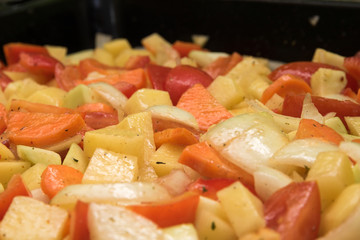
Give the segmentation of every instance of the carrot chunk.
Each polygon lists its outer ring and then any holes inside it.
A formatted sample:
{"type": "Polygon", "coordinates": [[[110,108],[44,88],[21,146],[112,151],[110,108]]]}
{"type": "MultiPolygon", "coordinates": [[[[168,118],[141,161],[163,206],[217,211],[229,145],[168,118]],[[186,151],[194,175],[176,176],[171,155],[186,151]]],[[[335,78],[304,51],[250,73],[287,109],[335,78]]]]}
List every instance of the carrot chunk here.
{"type": "Polygon", "coordinates": [[[214,149],[205,142],[200,142],[195,144],[187,146],[183,151],[178,161],[179,162],[192,168],[205,177],[212,178],[238,179],[245,184],[249,186],[253,186],[254,182],[253,176],[244,170],[225,159],[214,149]]]}
{"type": "Polygon", "coordinates": [[[232,117],[233,115],[222,105],[211,95],[203,85],[199,84],[196,84],[190,88],[182,95],[177,104],[177,108],[178,107],[189,112],[193,114],[199,125],[200,130],[206,131],[210,126],[217,123],[221,121],[232,117]]]}
{"type": "Polygon", "coordinates": [[[83,173],[71,167],[64,165],[49,165],[42,174],[41,179],[41,188],[46,195],[51,198],[53,197],[60,191],[65,187],[70,185],[77,184],[81,183],[83,177],[83,173]]]}
{"type": "Polygon", "coordinates": [[[319,138],[323,140],[337,144],[338,144],[342,141],[344,141],[343,137],[341,135],[331,128],[325,125],[321,124],[314,120],[310,119],[302,119],[300,122],[296,135],[296,139],[310,138],[312,137],[319,138]]]}
{"type": "Polygon", "coordinates": [[[85,127],[85,123],[80,114],[62,113],[63,114],[52,113],[24,112],[10,112],[8,115],[8,124],[6,132],[10,141],[15,144],[19,144],[38,147],[49,145],[59,142],[75,135],[81,131],[85,127]]]}
{"type": "Polygon", "coordinates": [[[154,138],[155,144],[157,148],[161,146],[162,144],[166,143],[170,143],[184,145],[189,145],[194,144],[198,142],[198,140],[192,132],[184,128],[179,127],[177,128],[171,128],[163,130],[164,131],[157,132],[154,134],[154,138]]]}
{"type": "Polygon", "coordinates": [[[261,98],[261,102],[265,104],[274,94],[278,94],[279,96],[284,97],[287,95],[292,95],[290,94],[296,95],[300,94],[311,93],[312,91],[310,87],[305,81],[300,78],[293,75],[287,74],[280,77],[275,81],[264,91],[262,96],[261,98]]]}

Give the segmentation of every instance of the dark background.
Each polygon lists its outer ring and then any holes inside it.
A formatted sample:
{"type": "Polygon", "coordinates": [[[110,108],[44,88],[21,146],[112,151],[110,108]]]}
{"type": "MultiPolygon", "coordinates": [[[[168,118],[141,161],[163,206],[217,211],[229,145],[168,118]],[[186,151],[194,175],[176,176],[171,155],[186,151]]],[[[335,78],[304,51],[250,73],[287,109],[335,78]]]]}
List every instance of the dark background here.
{"type": "Polygon", "coordinates": [[[191,41],[191,34],[204,34],[210,37],[209,41],[206,46],[209,50],[231,52],[236,51],[242,54],[254,55],[282,61],[311,60],[315,48],[320,47],[347,56],[353,55],[360,50],[360,1],[280,0],[258,0],[254,1],[236,0],[218,0],[168,1],[154,0],[148,1],[125,0],[0,0],[0,45],[10,42],[25,42],[39,44],[66,45],[71,52],[94,47],[94,37],[96,32],[102,32],[117,37],[126,37],[133,46],[139,46],[142,38],[156,31],[172,43],[176,40],[191,41]],[[320,19],[315,26],[310,23],[309,19],[317,15],[320,19]]]}

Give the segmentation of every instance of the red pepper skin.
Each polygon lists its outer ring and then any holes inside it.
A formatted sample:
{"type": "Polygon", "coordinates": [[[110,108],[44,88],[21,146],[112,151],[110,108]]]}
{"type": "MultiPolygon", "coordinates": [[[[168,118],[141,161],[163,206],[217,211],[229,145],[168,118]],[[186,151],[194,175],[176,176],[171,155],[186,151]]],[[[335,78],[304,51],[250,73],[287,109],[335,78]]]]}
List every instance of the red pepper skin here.
{"type": "Polygon", "coordinates": [[[70,239],[75,240],[90,240],[90,234],[88,226],[88,213],[89,203],[83,202],[79,200],[78,200],[76,204],[75,209],[71,212],[70,219],[70,227],[69,229],[70,239]]]}
{"type": "Polygon", "coordinates": [[[191,42],[187,42],[181,41],[177,40],[179,41],[173,42],[175,43],[171,46],[179,53],[180,57],[187,57],[189,53],[193,50],[202,50],[202,47],[199,45],[191,42]]]}
{"type": "Polygon", "coordinates": [[[129,98],[131,97],[133,93],[137,91],[137,88],[132,84],[124,81],[120,81],[113,84],[112,85],[117,89],[122,92],[125,96],[129,98]]]}
{"type": "Polygon", "coordinates": [[[150,81],[151,82],[154,89],[161,90],[165,90],[164,85],[171,68],[158,65],[154,64],[149,64],[146,69],[146,72],[150,81]]]}
{"type": "MultiPolygon", "coordinates": [[[[334,99],[326,98],[318,96],[312,96],[312,101],[318,110],[322,115],[326,115],[326,114],[331,112],[335,112],[338,117],[345,123],[344,118],[346,116],[360,116],[360,104],[355,103],[351,101],[342,101],[334,99]]],[[[301,117],[302,108],[304,97],[304,95],[289,95],[284,98],[282,114],[285,115],[295,117],[301,117]]]]}
{"type": "Polygon", "coordinates": [[[38,53],[46,55],[49,55],[47,50],[45,47],[38,45],[29,44],[23,43],[8,43],[3,46],[3,49],[6,61],[8,65],[14,64],[19,62],[21,53],[38,53]]]}
{"type": "MultiPolygon", "coordinates": [[[[310,85],[311,77],[319,68],[324,68],[343,71],[339,68],[328,64],[312,62],[305,61],[302,61],[298,62],[293,62],[286,64],[282,65],[270,73],[268,76],[270,80],[274,81],[283,75],[288,74],[294,75],[301,78],[305,81],[310,85]]],[[[348,73],[347,72],[346,77],[348,81],[346,88],[347,87],[351,88],[356,93],[359,87],[358,83],[354,77],[350,74],[348,73]]]]}
{"type": "Polygon", "coordinates": [[[264,204],[264,213],[266,222],[266,226],[275,230],[280,233],[281,239],[304,240],[313,240],[317,238],[318,234],[321,216],[321,210],[320,195],[317,183],[316,182],[305,181],[303,182],[295,182],[288,185],[274,193],[264,204]]]}
{"type": "Polygon", "coordinates": [[[55,69],[56,64],[60,63],[59,61],[52,57],[51,56],[40,53],[20,53],[20,59],[19,63],[29,72],[33,74],[36,74],[45,76],[49,78],[50,79],[54,77],[55,69]]]}
{"type": "Polygon", "coordinates": [[[128,70],[133,70],[139,68],[146,68],[150,62],[150,58],[149,56],[135,55],[136,56],[131,56],[128,60],[125,65],[125,69],[128,70]]]}
{"type": "Polygon", "coordinates": [[[8,209],[11,204],[12,200],[17,196],[26,196],[31,197],[31,194],[24,183],[20,174],[15,174],[10,180],[5,190],[0,195],[0,221],[2,220],[8,209]]]}
{"type": "Polygon", "coordinates": [[[350,57],[346,57],[344,61],[344,66],[345,68],[348,72],[350,74],[359,82],[360,82],[360,54],[359,52],[359,56],[350,57]]]}
{"type": "Polygon", "coordinates": [[[167,76],[165,83],[165,90],[169,92],[172,101],[174,105],[176,105],[182,94],[188,89],[194,85],[198,83],[202,84],[205,88],[209,86],[213,81],[212,77],[202,70],[194,67],[184,65],[180,65],[172,69],[167,76]]]}
{"type": "Polygon", "coordinates": [[[207,179],[199,178],[199,179],[189,185],[187,188],[188,191],[195,192],[205,197],[206,197],[210,198],[214,200],[218,200],[216,193],[220,190],[230,185],[236,181],[237,180],[231,179],[207,179]]]}
{"type": "Polygon", "coordinates": [[[69,65],[65,66],[59,63],[55,65],[55,79],[58,87],[66,91],[68,91],[77,86],[82,80],[81,74],[77,66],[71,65],[69,65]]]}

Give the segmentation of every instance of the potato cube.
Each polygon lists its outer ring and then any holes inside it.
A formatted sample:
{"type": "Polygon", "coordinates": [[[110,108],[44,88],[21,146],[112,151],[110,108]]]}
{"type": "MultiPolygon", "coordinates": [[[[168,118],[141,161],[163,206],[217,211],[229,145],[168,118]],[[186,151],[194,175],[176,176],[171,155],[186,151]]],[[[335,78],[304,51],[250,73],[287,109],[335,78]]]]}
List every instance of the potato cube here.
{"type": "Polygon", "coordinates": [[[228,217],[232,226],[238,238],[246,234],[257,230],[265,226],[265,220],[263,214],[263,205],[261,201],[257,198],[244,186],[240,182],[236,182],[221,190],[217,193],[220,203],[228,217]]]}
{"type": "Polygon", "coordinates": [[[101,63],[106,65],[113,66],[114,64],[114,58],[112,54],[105,50],[101,48],[96,48],[94,52],[94,58],[101,63]]]}
{"type": "Polygon", "coordinates": [[[335,66],[340,68],[341,69],[346,70],[344,67],[344,61],[345,57],[342,56],[332,52],[325,50],[326,49],[317,48],[314,53],[312,61],[314,62],[323,63],[335,66]]]}
{"type": "Polygon", "coordinates": [[[328,152],[323,152],[318,155],[308,174],[306,180],[312,181],[314,180],[318,183],[321,199],[321,203],[322,209],[324,209],[335,200],[338,195],[342,192],[344,188],[353,183],[354,183],[354,177],[352,171],[351,163],[349,159],[345,153],[338,151],[332,151],[328,152]]]}
{"type": "Polygon", "coordinates": [[[351,134],[356,136],[360,136],[360,117],[352,117],[346,116],[348,117],[345,117],[346,124],[348,125],[349,130],[351,134]]]}
{"type": "Polygon", "coordinates": [[[4,91],[4,94],[9,104],[9,100],[15,98],[20,99],[24,99],[28,97],[36,91],[42,89],[46,88],[46,86],[39,84],[32,79],[30,78],[26,78],[20,80],[9,83],[4,91]]]}
{"type": "Polygon", "coordinates": [[[111,126],[104,128],[100,129],[86,132],[84,139],[84,151],[87,156],[90,157],[92,156],[96,148],[101,148],[115,152],[135,156],[138,158],[139,174],[139,180],[144,180],[149,181],[154,179],[157,177],[155,171],[150,165],[148,161],[148,152],[150,151],[144,135],[139,133],[135,130],[131,129],[120,129],[116,126],[111,126]]]}
{"type": "Polygon", "coordinates": [[[87,167],[89,162],[89,158],[86,156],[84,152],[78,144],[74,143],[70,145],[70,147],[63,162],[63,165],[66,165],[78,170],[83,173],[84,173],[87,167]]]}
{"type": "Polygon", "coordinates": [[[31,162],[32,164],[41,163],[48,165],[52,164],[53,165],[60,165],[61,163],[61,158],[59,154],[55,152],[39,148],[26,146],[24,145],[18,145],[17,148],[17,153],[20,159],[31,162]]]}
{"type": "Polygon", "coordinates": [[[183,169],[183,165],[182,164],[178,162],[178,160],[184,148],[184,146],[180,145],[165,143],[160,146],[155,153],[151,156],[150,161],[151,165],[155,170],[156,173],[159,177],[167,175],[174,169],[183,169]]]}
{"type": "Polygon", "coordinates": [[[124,110],[127,114],[131,114],[141,112],[148,108],[152,106],[161,105],[167,105],[171,106],[172,102],[170,98],[169,93],[165,91],[153,89],[139,89],[129,98],[125,105],[124,110]]]}
{"type": "Polygon", "coordinates": [[[144,240],[151,239],[164,239],[164,234],[160,228],[158,228],[156,224],[146,218],[131,211],[123,207],[101,204],[91,203],[89,207],[88,216],[88,222],[90,233],[90,238],[93,240],[100,240],[105,239],[109,240],[124,239],[144,240]]]}
{"type": "Polygon", "coordinates": [[[344,189],[338,196],[335,200],[324,212],[322,216],[320,227],[320,234],[322,235],[334,229],[346,221],[346,220],[354,211],[359,206],[360,200],[360,184],[352,184],[344,189]]]}
{"type": "Polygon", "coordinates": [[[131,46],[127,39],[123,38],[118,38],[104,44],[103,47],[106,51],[110,53],[114,57],[118,56],[121,52],[127,49],[131,49],[131,46]]]}
{"type": "Polygon", "coordinates": [[[51,56],[61,62],[63,62],[66,56],[67,52],[67,48],[62,46],[45,45],[45,47],[50,55],[51,56]]]}
{"type": "Polygon", "coordinates": [[[84,104],[89,103],[99,102],[103,102],[102,98],[94,91],[86,85],[81,84],[72,89],[66,94],[64,98],[63,107],[71,108],[74,109],[84,104]]]}
{"type": "Polygon", "coordinates": [[[188,223],[190,224],[183,224],[177,225],[170,227],[164,228],[163,230],[166,235],[167,238],[165,239],[172,240],[198,240],[198,235],[193,225],[193,224],[188,223]]]}
{"type": "Polygon", "coordinates": [[[218,76],[209,86],[207,89],[215,98],[218,102],[228,109],[240,102],[245,98],[243,90],[237,86],[233,79],[223,76],[218,76]]]}
{"type": "Polygon", "coordinates": [[[115,66],[124,67],[127,62],[131,56],[139,56],[137,55],[144,56],[150,56],[148,57],[152,58],[152,56],[150,52],[144,49],[125,49],[124,51],[120,52],[121,53],[117,55],[114,61],[115,61],[115,66]]]}
{"type": "Polygon", "coordinates": [[[63,104],[64,97],[66,96],[66,91],[62,90],[62,89],[54,87],[46,87],[48,88],[41,89],[35,92],[26,99],[31,102],[45,104],[57,106],[62,106],[63,104]]]}
{"type": "Polygon", "coordinates": [[[92,58],[94,50],[92,49],[87,49],[83,50],[73,53],[67,55],[64,61],[66,65],[67,64],[71,64],[78,65],[81,60],[88,58],[92,58]]]}
{"type": "Polygon", "coordinates": [[[4,145],[5,144],[0,143],[0,160],[3,161],[12,160],[10,159],[15,159],[15,156],[14,155],[9,148],[4,145]]]}
{"type": "Polygon", "coordinates": [[[217,240],[218,239],[229,240],[236,239],[236,236],[234,230],[230,224],[228,219],[222,207],[219,202],[205,197],[200,197],[198,207],[196,212],[195,225],[197,231],[199,235],[199,239],[217,240]]]}
{"type": "Polygon", "coordinates": [[[132,182],[137,180],[138,176],[138,168],[137,157],[135,156],[121,154],[99,148],[97,148],[94,153],[84,174],[82,181],[82,183],[105,183],[128,182],[132,182]]]}
{"type": "Polygon", "coordinates": [[[347,83],[347,78],[346,80],[345,72],[340,70],[336,70],[324,68],[319,68],[311,77],[311,82],[312,94],[320,96],[326,96],[332,94],[339,94],[345,87],[347,83]]]}
{"type": "Polygon", "coordinates": [[[6,187],[8,182],[14,174],[19,173],[21,174],[29,168],[31,167],[31,163],[27,161],[0,161],[0,183],[4,185],[4,187],[6,187]]]}
{"type": "Polygon", "coordinates": [[[51,206],[32,198],[19,196],[14,198],[0,225],[0,235],[2,240],[17,240],[15,239],[30,240],[36,239],[39,240],[58,240],[62,239],[66,229],[68,215],[67,211],[55,206],[51,206]]]}
{"type": "Polygon", "coordinates": [[[46,169],[47,165],[42,163],[37,163],[31,167],[24,172],[22,173],[22,177],[23,181],[30,191],[41,187],[41,176],[44,170],[46,169]]]}

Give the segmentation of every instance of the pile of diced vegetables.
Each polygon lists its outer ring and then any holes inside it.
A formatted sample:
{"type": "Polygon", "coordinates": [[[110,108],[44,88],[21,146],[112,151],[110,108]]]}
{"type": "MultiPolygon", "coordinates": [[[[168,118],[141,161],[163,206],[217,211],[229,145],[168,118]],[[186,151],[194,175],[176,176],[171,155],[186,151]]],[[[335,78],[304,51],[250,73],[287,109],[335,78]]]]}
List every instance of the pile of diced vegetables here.
{"type": "Polygon", "coordinates": [[[3,46],[6,63],[0,62],[0,239],[67,239],[139,239],[200,240],[311,239],[360,239],[360,83],[360,54],[345,57],[320,48],[315,50],[312,60],[279,64],[275,68],[269,60],[237,53],[213,52],[206,48],[206,36],[194,36],[193,42],[178,41],[171,43],[155,32],[142,39],[143,48],[133,48],[126,39],[113,39],[91,49],[69,54],[64,46],[40,45],[13,42],[3,46]]]}

